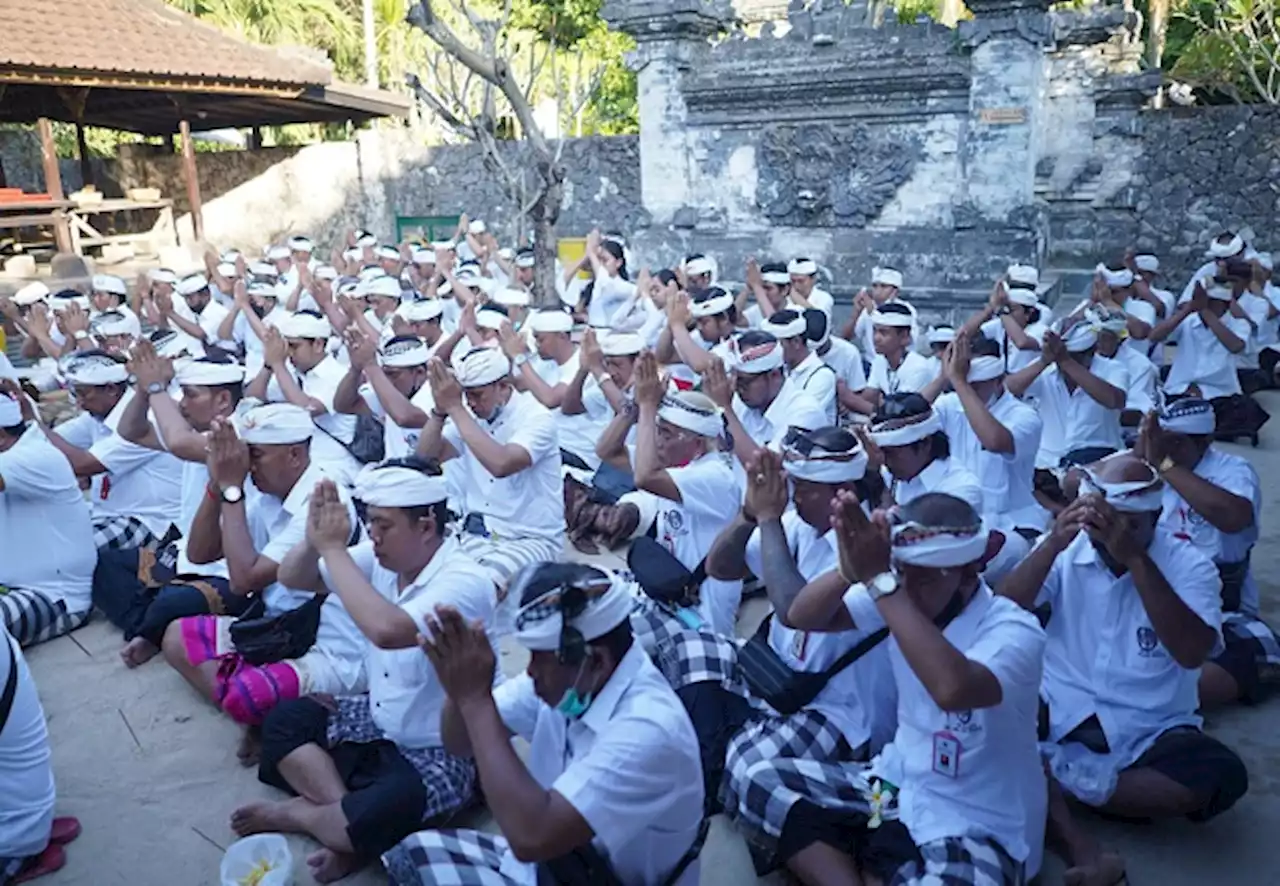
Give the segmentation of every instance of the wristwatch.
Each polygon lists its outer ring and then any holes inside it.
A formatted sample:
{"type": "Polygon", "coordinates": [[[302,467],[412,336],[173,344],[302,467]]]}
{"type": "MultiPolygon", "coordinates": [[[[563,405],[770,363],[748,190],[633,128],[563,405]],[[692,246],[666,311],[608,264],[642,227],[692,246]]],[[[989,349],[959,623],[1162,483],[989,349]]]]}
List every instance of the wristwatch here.
{"type": "Polygon", "coordinates": [[[526,353],[521,353],[516,355],[512,362],[514,367],[520,367],[529,362],[530,356],[526,353]]]}
{"type": "Polygon", "coordinates": [[[73,338],[78,341],[87,340],[89,336],[87,332],[83,330],[78,330],[73,334],[73,338]]]}
{"type": "Polygon", "coordinates": [[[865,584],[871,600],[876,601],[897,591],[900,585],[898,576],[892,570],[875,576],[865,584]]]}
{"type": "Polygon", "coordinates": [[[162,382],[154,381],[147,385],[146,392],[150,395],[156,395],[165,391],[166,387],[162,382]]]}
{"type": "Polygon", "coordinates": [[[1177,464],[1171,456],[1166,456],[1160,463],[1158,466],[1158,473],[1163,474],[1172,469],[1177,464]]]}
{"type": "Polygon", "coordinates": [[[239,486],[235,485],[231,485],[221,489],[221,497],[223,502],[230,504],[234,504],[243,500],[244,494],[243,489],[239,486]]]}

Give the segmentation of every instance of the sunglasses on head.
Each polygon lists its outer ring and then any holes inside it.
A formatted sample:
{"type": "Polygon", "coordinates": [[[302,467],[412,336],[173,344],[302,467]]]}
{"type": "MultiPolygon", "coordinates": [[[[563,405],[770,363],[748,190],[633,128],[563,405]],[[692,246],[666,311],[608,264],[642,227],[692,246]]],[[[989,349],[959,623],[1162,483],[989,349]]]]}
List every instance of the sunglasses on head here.
{"type": "Polygon", "coordinates": [[[799,455],[809,457],[815,449],[822,449],[829,453],[847,453],[857,447],[857,440],[851,433],[843,429],[833,428],[810,431],[796,427],[790,427],[784,437],[783,446],[799,455]]]}

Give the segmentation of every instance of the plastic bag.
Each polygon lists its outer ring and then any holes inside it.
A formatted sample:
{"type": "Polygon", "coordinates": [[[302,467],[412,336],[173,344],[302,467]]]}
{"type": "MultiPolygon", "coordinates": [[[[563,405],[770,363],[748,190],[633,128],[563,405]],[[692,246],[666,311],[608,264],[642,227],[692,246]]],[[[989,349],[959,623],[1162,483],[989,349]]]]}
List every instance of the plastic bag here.
{"type": "Polygon", "coordinates": [[[229,846],[221,863],[220,874],[222,886],[293,886],[293,860],[285,838],[278,834],[260,834],[244,838],[229,846]]]}

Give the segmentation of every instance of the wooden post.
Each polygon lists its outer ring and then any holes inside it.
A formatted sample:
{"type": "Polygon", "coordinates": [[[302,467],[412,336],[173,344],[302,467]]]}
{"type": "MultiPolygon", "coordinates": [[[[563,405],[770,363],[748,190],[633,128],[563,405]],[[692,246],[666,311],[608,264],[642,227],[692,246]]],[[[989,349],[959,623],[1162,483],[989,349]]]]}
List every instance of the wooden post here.
{"type": "MultiPolygon", "coordinates": [[[[39,118],[38,125],[46,190],[54,202],[65,200],[61,179],[55,142],[53,136],[51,124],[48,118],[39,118]]],[[[55,211],[55,242],[59,252],[72,252],[72,242],[69,224],[64,210],[59,209],[55,211]]]]}
{"type": "Polygon", "coordinates": [[[196,161],[192,143],[190,126],[188,120],[181,120],[180,125],[180,130],[183,164],[183,171],[190,207],[195,240],[199,242],[203,240],[204,234],[201,199],[197,176],[196,161]]]}
{"type": "Polygon", "coordinates": [[[87,187],[93,184],[93,179],[89,153],[83,125],[77,121],[76,130],[77,144],[83,185],[87,187]]]}

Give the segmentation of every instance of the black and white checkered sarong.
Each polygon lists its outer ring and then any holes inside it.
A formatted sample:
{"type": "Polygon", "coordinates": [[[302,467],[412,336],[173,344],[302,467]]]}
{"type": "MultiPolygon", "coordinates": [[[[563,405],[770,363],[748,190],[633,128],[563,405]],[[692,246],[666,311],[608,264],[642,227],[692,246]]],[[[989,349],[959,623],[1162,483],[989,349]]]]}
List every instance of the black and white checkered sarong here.
{"type": "Polygon", "coordinates": [[[938,884],[961,883],[971,886],[1023,886],[1026,881],[1024,864],[1016,861],[995,841],[986,837],[962,836],[933,841],[917,847],[923,863],[911,862],[902,866],[887,886],[934,886],[938,884]]]}
{"type": "MultiPolygon", "coordinates": [[[[676,691],[701,682],[717,683],[727,690],[745,698],[752,699],[737,670],[737,646],[735,642],[707,630],[670,630],[666,640],[658,643],[650,654],[656,666],[676,691]]],[[[636,617],[633,612],[632,621],[634,630],[636,617]]],[[[760,702],[763,711],[768,709],[760,702]]]]}
{"type": "Polygon", "coordinates": [[[1280,675],[1280,639],[1270,626],[1256,616],[1237,611],[1223,614],[1222,630],[1224,642],[1227,646],[1246,645],[1251,649],[1255,663],[1262,678],[1269,682],[1275,682],[1280,675]]]}
{"type": "MultiPolygon", "coordinates": [[[[411,748],[396,743],[396,751],[413,766],[421,778],[427,794],[427,802],[423,812],[423,821],[431,821],[461,810],[470,803],[475,791],[477,773],[474,761],[449,754],[443,747],[411,748]]],[[[336,698],[337,711],[329,716],[326,737],[330,748],[339,743],[361,744],[389,740],[372,718],[368,694],[336,698]]]]}
{"type": "Polygon", "coordinates": [[[633,635],[636,641],[651,659],[655,659],[658,649],[670,643],[678,636],[690,630],[677,616],[644,594],[638,587],[633,588],[634,600],[633,609],[630,619],[633,635]]]}
{"type": "Polygon", "coordinates": [[[507,876],[499,871],[502,859],[508,849],[507,841],[500,836],[473,830],[429,830],[413,834],[381,857],[393,886],[534,886],[507,876]]]}
{"type": "Polygon", "coordinates": [[[24,647],[47,641],[67,633],[85,624],[89,617],[90,610],[74,613],[69,613],[63,600],[55,601],[39,590],[8,588],[0,590],[0,619],[20,646],[24,647]]]}
{"type": "Polygon", "coordinates": [[[94,544],[97,549],[128,550],[153,546],[159,541],[152,531],[136,517],[121,515],[97,517],[93,520],[94,544]]]}

